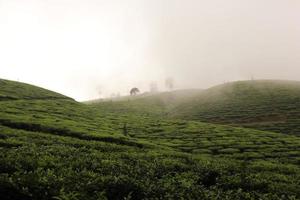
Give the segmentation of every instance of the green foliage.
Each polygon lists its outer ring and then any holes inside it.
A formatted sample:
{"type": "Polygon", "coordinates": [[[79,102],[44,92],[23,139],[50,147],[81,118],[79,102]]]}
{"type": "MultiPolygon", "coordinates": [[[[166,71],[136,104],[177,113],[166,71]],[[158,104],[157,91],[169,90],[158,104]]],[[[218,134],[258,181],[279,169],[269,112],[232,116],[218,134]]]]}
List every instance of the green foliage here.
{"type": "Polygon", "coordinates": [[[46,100],[53,99],[69,99],[71,98],[62,95],[42,88],[27,84],[13,81],[11,81],[0,79],[0,101],[7,100],[29,99],[48,99],[46,100]]]}
{"type": "Polygon", "coordinates": [[[2,200],[53,200],[136,199],[242,199],[279,199],[300,199],[300,169],[299,165],[300,149],[300,140],[298,136],[288,135],[277,133],[203,123],[194,121],[172,120],[162,119],[159,107],[145,106],[140,112],[138,106],[147,105],[142,103],[132,108],[132,102],[109,103],[86,105],[78,103],[68,98],[40,98],[53,95],[53,93],[13,82],[5,81],[5,84],[0,86],[0,95],[5,96],[13,96],[14,100],[0,99],[0,195],[2,200]],[[19,96],[12,91],[14,87],[25,88],[18,92],[19,96]],[[143,112],[149,110],[153,112],[143,112]]]}
{"type": "Polygon", "coordinates": [[[172,109],[169,114],[172,117],[221,124],[227,124],[276,132],[295,134],[300,134],[300,82],[292,81],[273,81],[242,81],[229,83],[211,88],[204,91],[201,94],[194,98],[184,102],[172,109]]]}

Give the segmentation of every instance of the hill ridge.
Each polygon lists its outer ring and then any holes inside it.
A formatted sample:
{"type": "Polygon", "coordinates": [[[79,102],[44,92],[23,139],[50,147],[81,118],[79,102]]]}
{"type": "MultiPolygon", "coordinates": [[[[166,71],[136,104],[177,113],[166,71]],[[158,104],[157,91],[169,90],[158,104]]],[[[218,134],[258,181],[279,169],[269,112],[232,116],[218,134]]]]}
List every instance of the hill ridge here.
{"type": "Polygon", "coordinates": [[[0,79],[0,101],[8,100],[8,101],[12,100],[27,99],[27,100],[34,99],[38,100],[51,99],[65,99],[74,100],[71,98],[66,96],[41,87],[26,83],[19,82],[10,80],[0,79]]]}

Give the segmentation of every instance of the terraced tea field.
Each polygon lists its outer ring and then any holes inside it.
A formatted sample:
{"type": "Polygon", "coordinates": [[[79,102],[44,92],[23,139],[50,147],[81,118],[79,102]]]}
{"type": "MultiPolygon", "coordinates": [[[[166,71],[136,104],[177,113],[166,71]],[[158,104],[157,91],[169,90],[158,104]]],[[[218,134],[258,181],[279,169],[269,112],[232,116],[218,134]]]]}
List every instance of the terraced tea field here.
{"type": "Polygon", "coordinates": [[[133,100],[127,101],[98,103],[86,105],[59,94],[24,84],[0,79],[0,93],[2,97],[0,101],[0,198],[6,200],[32,199],[36,200],[45,199],[73,200],[90,199],[224,199],[300,199],[300,141],[299,136],[192,121],[177,119],[167,119],[161,114],[167,110],[160,110],[159,101],[146,105],[142,99],[140,104],[135,104],[133,100]]]}
{"type": "Polygon", "coordinates": [[[170,111],[169,115],[173,117],[192,120],[221,124],[230,124],[235,126],[239,126],[289,134],[300,134],[300,82],[294,81],[281,81],[263,80],[261,81],[244,81],[229,83],[211,88],[206,90],[201,94],[191,100],[185,102],[170,111]]]}

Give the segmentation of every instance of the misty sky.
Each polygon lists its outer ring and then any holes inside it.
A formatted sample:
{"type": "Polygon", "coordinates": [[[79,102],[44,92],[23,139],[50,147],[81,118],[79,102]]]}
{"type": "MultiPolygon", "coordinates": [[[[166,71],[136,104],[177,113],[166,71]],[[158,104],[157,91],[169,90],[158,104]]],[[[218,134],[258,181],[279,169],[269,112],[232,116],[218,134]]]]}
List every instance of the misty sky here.
{"type": "Polygon", "coordinates": [[[79,100],[84,100],[108,96],[115,93],[127,94],[131,87],[137,86],[143,91],[149,90],[149,84],[154,81],[159,84],[160,90],[164,90],[164,80],[168,77],[173,77],[177,88],[204,88],[227,81],[250,79],[252,75],[256,79],[289,79],[300,80],[300,0],[154,0],[0,0],[0,78],[10,79],[35,84],[64,94],[79,100]]]}

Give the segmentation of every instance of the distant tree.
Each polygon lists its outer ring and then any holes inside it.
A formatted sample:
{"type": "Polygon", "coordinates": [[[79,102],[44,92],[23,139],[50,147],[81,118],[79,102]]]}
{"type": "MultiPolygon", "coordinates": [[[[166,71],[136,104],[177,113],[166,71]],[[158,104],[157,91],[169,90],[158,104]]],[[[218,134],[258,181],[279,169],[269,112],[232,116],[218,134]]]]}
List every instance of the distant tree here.
{"type": "Polygon", "coordinates": [[[103,94],[103,90],[101,86],[97,86],[96,88],[99,98],[101,98],[103,94]]]}
{"type": "Polygon", "coordinates": [[[112,98],[116,98],[116,94],[115,93],[111,93],[110,97],[112,98]]]}
{"type": "Polygon", "coordinates": [[[119,92],[115,93],[111,93],[110,98],[114,99],[122,97],[121,96],[119,92]]]}
{"type": "Polygon", "coordinates": [[[130,95],[133,96],[138,95],[136,94],[140,93],[140,90],[137,88],[135,87],[130,90],[130,95]]]}
{"type": "Polygon", "coordinates": [[[171,78],[167,78],[165,81],[165,85],[167,89],[168,88],[170,90],[172,90],[174,87],[174,82],[173,78],[169,77],[171,78]]]}
{"type": "Polygon", "coordinates": [[[151,82],[150,85],[150,91],[151,93],[155,93],[158,92],[158,87],[156,82],[151,82]]]}

